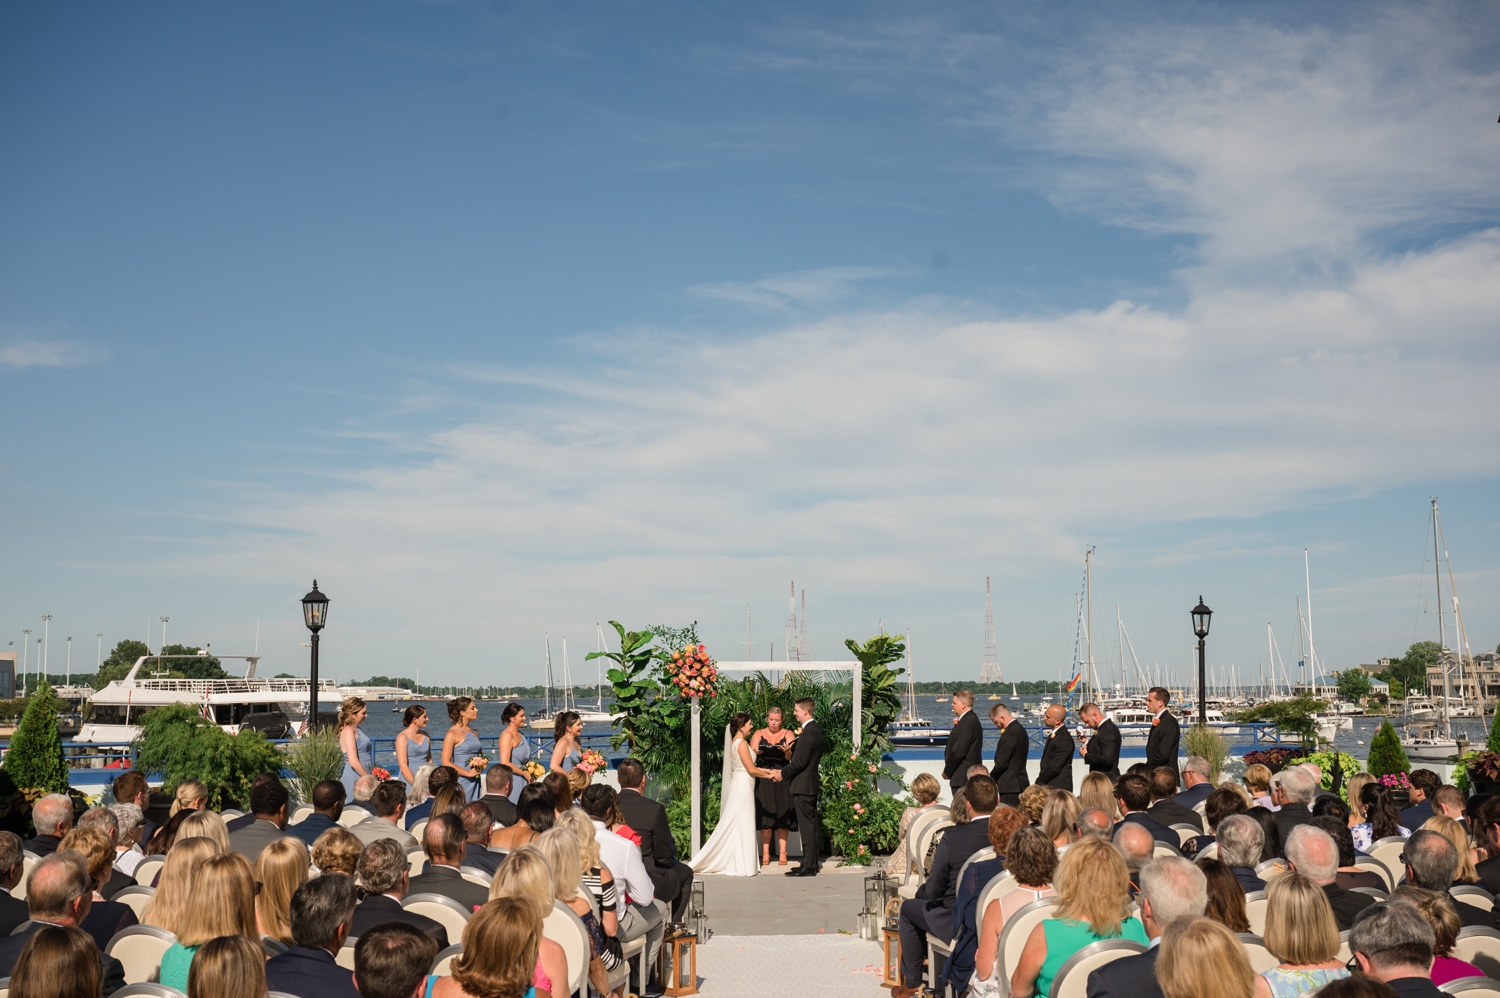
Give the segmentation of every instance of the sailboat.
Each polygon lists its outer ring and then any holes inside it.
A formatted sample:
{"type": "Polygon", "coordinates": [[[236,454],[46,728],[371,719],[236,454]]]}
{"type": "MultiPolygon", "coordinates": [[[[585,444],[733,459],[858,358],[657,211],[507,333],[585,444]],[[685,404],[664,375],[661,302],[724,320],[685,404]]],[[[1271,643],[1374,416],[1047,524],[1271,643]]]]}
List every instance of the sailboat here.
{"type": "Polygon", "coordinates": [[[887,737],[895,745],[923,746],[945,745],[949,732],[934,726],[931,722],[920,717],[916,709],[916,697],[911,638],[908,629],[906,647],[906,659],[908,679],[907,710],[887,727],[887,737]]]}
{"type": "Polygon", "coordinates": [[[1012,687],[1012,693],[1009,699],[1013,701],[1019,701],[1020,698],[1016,690],[1016,683],[1013,682],[1012,687]]]}
{"type": "Polygon", "coordinates": [[[544,693],[543,709],[529,720],[529,727],[534,730],[554,730],[556,714],[566,711],[576,711],[576,705],[574,701],[567,652],[566,638],[562,639],[563,657],[563,684],[561,690],[562,696],[553,704],[554,677],[550,649],[550,634],[545,639],[545,672],[546,682],[544,693]]]}
{"type": "MultiPolygon", "coordinates": [[[[596,659],[598,665],[598,672],[596,689],[597,697],[596,704],[591,707],[585,705],[578,710],[581,720],[587,723],[611,723],[624,715],[607,711],[603,703],[603,676],[602,665],[605,660],[602,656],[596,659]]],[[[603,652],[605,648],[602,628],[596,619],[596,637],[597,651],[603,652]]]]}
{"type": "MultiPolygon", "coordinates": [[[[1452,653],[1447,644],[1441,589],[1442,564],[1447,559],[1456,638],[1462,643],[1464,653],[1468,652],[1467,636],[1464,630],[1451,565],[1442,530],[1437,498],[1430,499],[1434,549],[1434,570],[1439,637],[1439,663],[1443,678],[1442,717],[1441,728],[1435,721],[1412,728],[1410,720],[1401,741],[1409,759],[1442,762],[1457,754],[1458,742],[1453,736],[1451,719],[1454,714],[1452,701],[1451,678],[1453,660],[1457,657],[1460,670],[1460,704],[1466,715],[1469,711],[1463,699],[1464,690],[1463,671],[1464,655],[1452,653]]],[[[1474,682],[1475,693],[1480,705],[1479,716],[1483,717],[1482,692],[1476,675],[1474,682]]],[[[1472,673],[1473,658],[1470,654],[1468,659],[1472,673]]],[[[1407,702],[1409,708],[1413,699],[1408,695],[1407,702]]]]}

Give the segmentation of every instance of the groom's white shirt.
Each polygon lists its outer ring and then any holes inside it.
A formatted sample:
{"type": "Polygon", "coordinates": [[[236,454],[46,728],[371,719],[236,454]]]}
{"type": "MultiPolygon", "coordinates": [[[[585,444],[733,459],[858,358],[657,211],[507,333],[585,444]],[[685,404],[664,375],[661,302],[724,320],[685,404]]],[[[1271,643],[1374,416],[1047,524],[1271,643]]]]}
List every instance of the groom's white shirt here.
{"type": "Polygon", "coordinates": [[[600,847],[601,860],[610,871],[616,882],[622,885],[632,904],[650,905],[654,899],[654,887],[644,866],[639,847],[629,840],[609,830],[602,821],[592,820],[596,831],[596,839],[600,847]]]}

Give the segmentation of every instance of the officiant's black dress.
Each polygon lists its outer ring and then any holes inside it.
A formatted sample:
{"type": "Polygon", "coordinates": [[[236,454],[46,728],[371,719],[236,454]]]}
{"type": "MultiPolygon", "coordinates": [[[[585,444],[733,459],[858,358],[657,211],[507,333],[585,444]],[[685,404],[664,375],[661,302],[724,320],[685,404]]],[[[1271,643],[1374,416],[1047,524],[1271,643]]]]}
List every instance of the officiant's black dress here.
{"type": "MultiPolygon", "coordinates": [[[[757,823],[759,829],[795,829],[796,821],[791,798],[790,783],[757,778],[755,791],[757,823]]],[[[763,740],[755,761],[758,768],[781,770],[789,760],[790,741],[784,748],[763,740]]]]}

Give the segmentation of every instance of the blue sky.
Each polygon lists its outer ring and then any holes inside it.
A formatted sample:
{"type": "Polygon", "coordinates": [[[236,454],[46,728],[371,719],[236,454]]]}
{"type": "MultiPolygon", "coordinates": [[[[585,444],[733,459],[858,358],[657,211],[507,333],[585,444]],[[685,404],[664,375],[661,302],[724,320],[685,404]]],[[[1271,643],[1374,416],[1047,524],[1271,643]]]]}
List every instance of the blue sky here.
{"type": "Polygon", "coordinates": [[[1201,593],[1218,612],[1209,659],[1251,676],[1263,661],[1267,621],[1290,656],[1305,546],[1312,551],[1315,638],[1331,669],[1393,653],[1437,632],[1423,571],[1427,496],[1439,495],[1473,650],[1500,642],[1500,454],[1495,435],[1500,316],[1499,15],[1466,5],[1148,5],[1102,9],[1081,5],[544,5],[496,3],[9,6],[0,18],[0,390],[4,395],[0,488],[0,642],[48,614],[90,654],[168,614],[168,637],[237,652],[259,639],[269,668],[305,669],[296,601],[315,575],[334,599],[324,667],[342,676],[421,671],[425,682],[537,682],[544,634],[592,649],[595,620],[698,622],[719,658],[742,658],[747,603],[760,657],[782,642],[789,579],[807,589],[813,653],[840,658],[842,638],[911,627],[923,678],[974,676],[981,654],[984,577],[993,577],[1002,665],[1008,678],[1052,677],[1070,662],[1084,546],[1097,545],[1100,644],[1112,646],[1117,602],[1139,656],[1182,668],[1189,648],[1186,613],[1201,593]]]}

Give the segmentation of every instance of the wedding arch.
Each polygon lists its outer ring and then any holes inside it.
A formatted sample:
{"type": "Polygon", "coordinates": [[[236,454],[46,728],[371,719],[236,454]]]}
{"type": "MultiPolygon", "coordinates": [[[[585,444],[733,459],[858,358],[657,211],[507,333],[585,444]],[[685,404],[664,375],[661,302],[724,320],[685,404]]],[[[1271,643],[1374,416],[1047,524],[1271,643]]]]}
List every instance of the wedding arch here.
{"type": "MultiPolygon", "coordinates": [[[[719,673],[767,671],[784,672],[795,671],[834,672],[849,671],[852,675],[852,744],[858,746],[861,742],[862,720],[862,687],[863,671],[860,661],[725,662],[717,660],[714,664],[719,673]]],[[[691,803],[692,855],[696,856],[701,850],[702,836],[701,710],[699,697],[691,697],[691,803]]]]}

